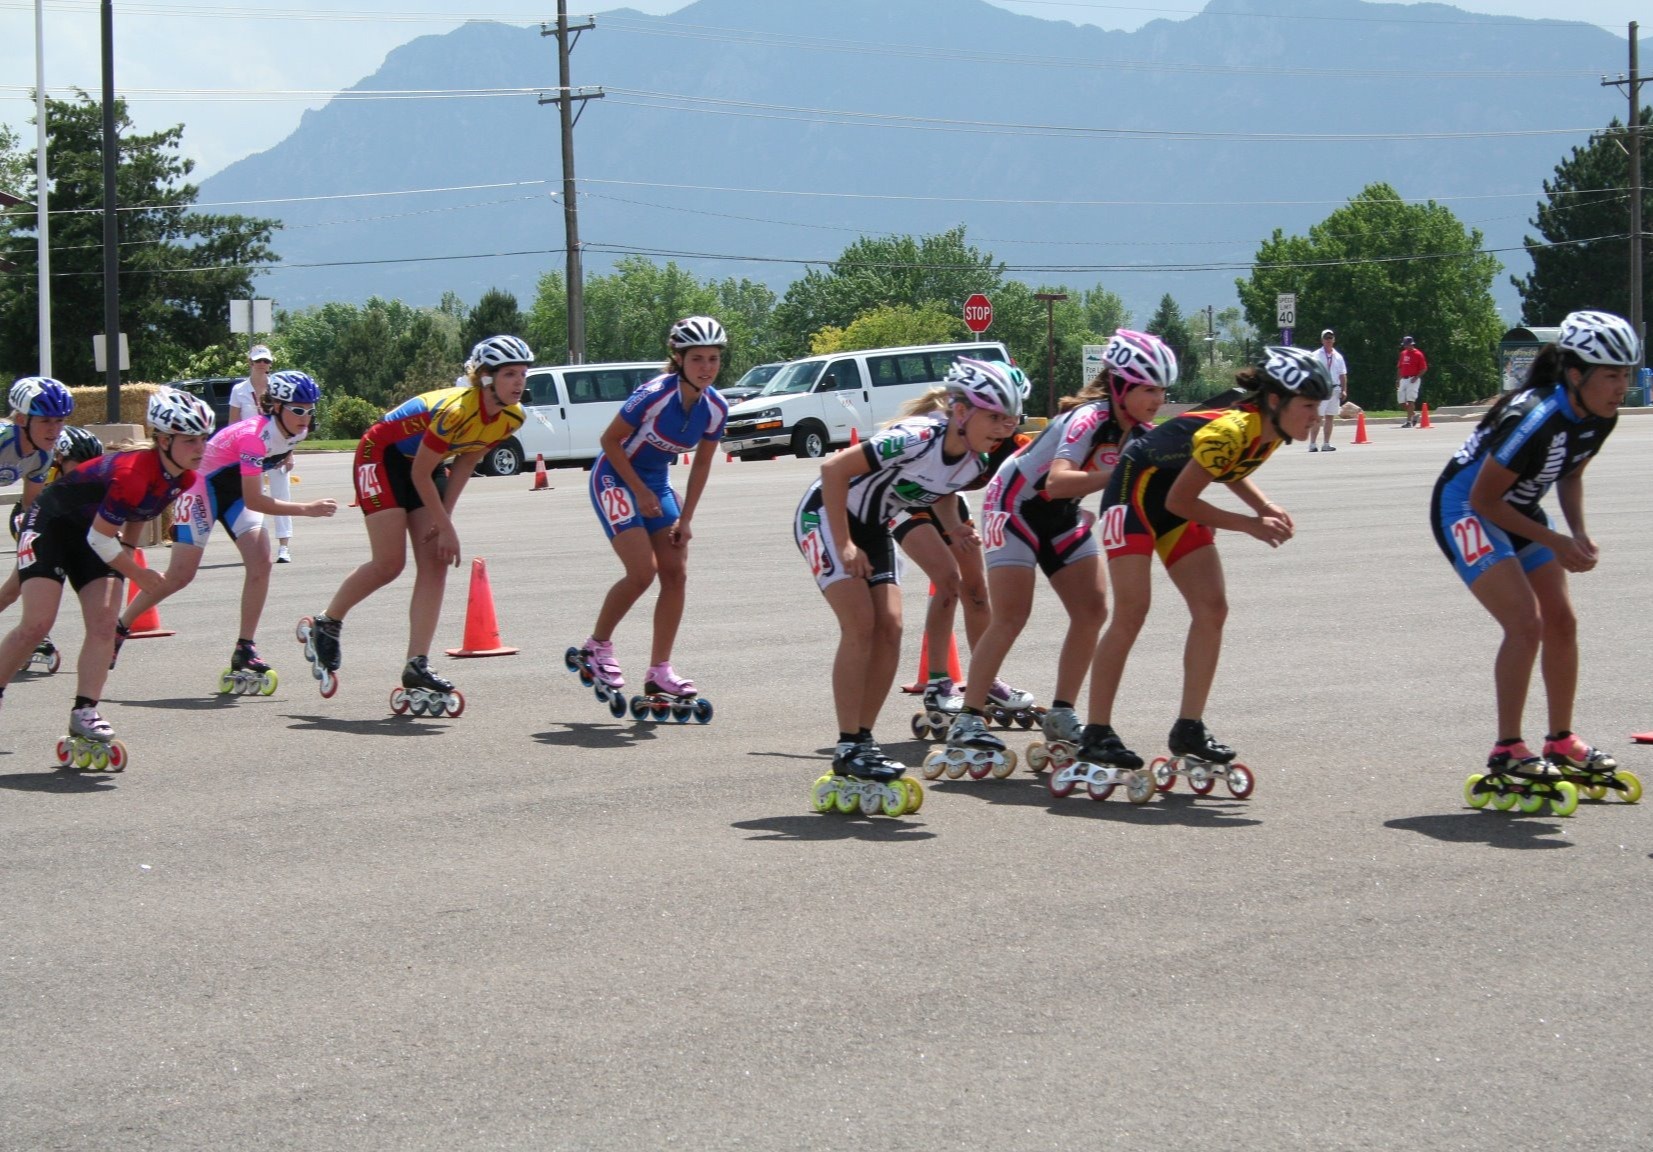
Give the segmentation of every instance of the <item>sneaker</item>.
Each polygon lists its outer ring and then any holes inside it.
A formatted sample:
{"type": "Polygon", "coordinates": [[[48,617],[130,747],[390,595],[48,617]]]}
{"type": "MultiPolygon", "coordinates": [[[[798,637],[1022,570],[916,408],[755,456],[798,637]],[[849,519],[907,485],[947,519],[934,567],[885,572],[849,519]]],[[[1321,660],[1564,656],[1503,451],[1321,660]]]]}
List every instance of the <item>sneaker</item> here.
{"type": "Polygon", "coordinates": [[[283,545],[278,547],[277,555],[275,563],[291,563],[291,556],[288,546],[283,545]]]}
{"type": "Polygon", "coordinates": [[[1311,442],[1307,449],[1312,453],[1320,450],[1316,444],[1311,442]]]}
{"type": "Polygon", "coordinates": [[[1334,452],[1338,450],[1333,446],[1329,444],[1329,443],[1323,446],[1322,451],[1329,452],[1334,452]]]}

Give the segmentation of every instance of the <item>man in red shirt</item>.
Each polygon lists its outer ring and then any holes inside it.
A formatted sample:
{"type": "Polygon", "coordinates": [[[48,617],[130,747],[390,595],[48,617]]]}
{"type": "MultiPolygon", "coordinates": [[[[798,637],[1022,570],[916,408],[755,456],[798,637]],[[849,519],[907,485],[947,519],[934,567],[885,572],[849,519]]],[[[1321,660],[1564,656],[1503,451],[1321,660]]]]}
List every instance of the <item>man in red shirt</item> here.
{"type": "Polygon", "coordinates": [[[1422,377],[1427,368],[1427,361],[1422,351],[1416,347],[1413,337],[1404,336],[1397,366],[1397,398],[1404,408],[1407,417],[1401,427],[1406,428],[1415,426],[1414,407],[1419,398],[1422,377]]]}

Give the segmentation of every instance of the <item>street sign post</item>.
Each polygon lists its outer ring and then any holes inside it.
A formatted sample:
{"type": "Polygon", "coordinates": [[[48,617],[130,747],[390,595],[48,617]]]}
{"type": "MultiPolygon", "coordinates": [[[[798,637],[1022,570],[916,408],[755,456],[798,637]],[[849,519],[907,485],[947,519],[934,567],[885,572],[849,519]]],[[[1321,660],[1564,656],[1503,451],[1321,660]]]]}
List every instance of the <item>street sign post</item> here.
{"type": "Polygon", "coordinates": [[[1281,344],[1290,346],[1293,331],[1296,321],[1296,293],[1278,293],[1277,298],[1277,325],[1281,331],[1281,344]]]}
{"type": "Polygon", "coordinates": [[[963,305],[963,318],[967,327],[972,332],[978,334],[984,333],[991,325],[993,318],[993,309],[990,299],[984,294],[976,293],[969,296],[963,305]]]}

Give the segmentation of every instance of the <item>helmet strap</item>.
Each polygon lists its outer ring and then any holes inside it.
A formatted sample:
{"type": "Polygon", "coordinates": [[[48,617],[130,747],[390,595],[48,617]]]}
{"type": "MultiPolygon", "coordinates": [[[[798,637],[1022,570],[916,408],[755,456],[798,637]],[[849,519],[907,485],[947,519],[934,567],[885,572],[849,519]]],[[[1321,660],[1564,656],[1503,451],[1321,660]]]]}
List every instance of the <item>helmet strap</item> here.
{"type": "Polygon", "coordinates": [[[177,433],[162,433],[158,431],[156,437],[157,441],[156,446],[158,452],[166,462],[168,475],[175,476],[186,470],[176,460],[172,452],[177,433]],[[166,440],[165,447],[161,443],[161,439],[164,435],[166,440]]]}
{"type": "Polygon", "coordinates": [[[39,444],[34,437],[32,428],[33,422],[37,417],[32,414],[26,414],[23,426],[23,433],[34,451],[46,450],[50,451],[55,449],[55,440],[53,445],[44,447],[39,444]]]}

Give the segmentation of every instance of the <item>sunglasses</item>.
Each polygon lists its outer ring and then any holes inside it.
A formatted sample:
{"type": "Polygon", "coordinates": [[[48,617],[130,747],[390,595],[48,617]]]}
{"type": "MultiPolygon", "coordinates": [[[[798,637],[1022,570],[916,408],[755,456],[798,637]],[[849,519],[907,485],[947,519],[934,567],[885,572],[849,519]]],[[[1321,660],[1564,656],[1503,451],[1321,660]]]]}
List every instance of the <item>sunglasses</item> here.
{"type": "Polygon", "coordinates": [[[315,410],[314,406],[289,405],[285,405],[284,410],[296,416],[309,416],[313,414],[315,410]]]}

